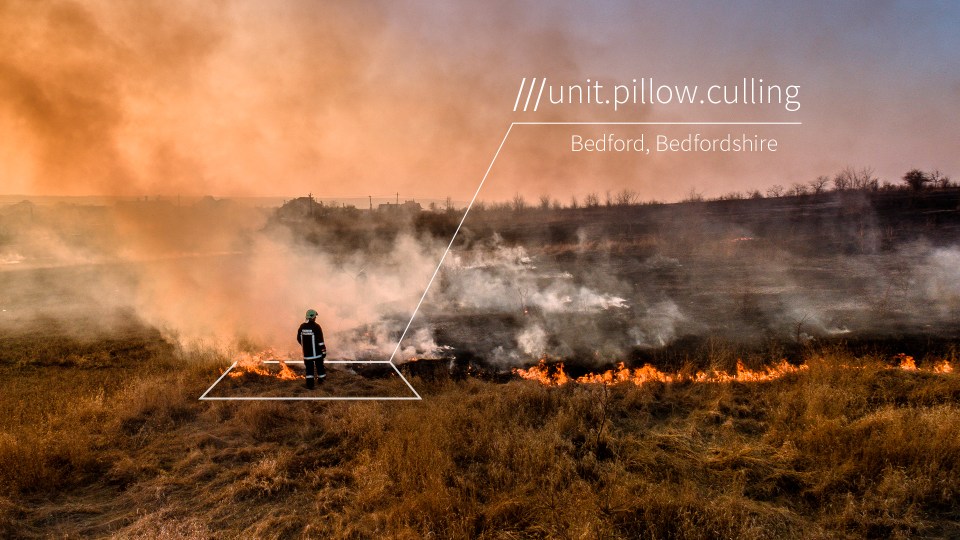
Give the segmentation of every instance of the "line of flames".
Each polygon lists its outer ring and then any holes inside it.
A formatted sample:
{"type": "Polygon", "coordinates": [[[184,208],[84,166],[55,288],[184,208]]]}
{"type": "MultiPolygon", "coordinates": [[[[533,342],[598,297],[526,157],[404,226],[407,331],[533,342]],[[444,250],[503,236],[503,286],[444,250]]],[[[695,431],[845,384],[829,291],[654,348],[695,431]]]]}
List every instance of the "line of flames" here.
{"type": "Polygon", "coordinates": [[[913,357],[902,353],[897,354],[894,358],[898,361],[900,370],[911,371],[931,371],[940,374],[945,374],[952,373],[954,370],[949,361],[945,360],[934,363],[932,369],[924,370],[917,367],[913,357]]]}
{"type": "MultiPolygon", "coordinates": [[[[692,373],[677,372],[673,373],[663,372],[648,364],[634,369],[627,368],[623,362],[619,363],[616,368],[599,373],[590,373],[575,378],[566,373],[563,362],[550,366],[545,359],[541,359],[538,364],[527,369],[515,368],[512,372],[523,379],[537,381],[546,386],[561,386],[569,383],[617,385],[623,383],[632,383],[639,386],[649,382],[671,383],[680,382],[713,383],[746,382],[762,382],[769,381],[810,369],[807,364],[793,365],[784,360],[774,365],[757,370],[748,369],[739,359],[734,374],[723,371],[699,371],[692,373]]],[[[953,368],[947,360],[936,362],[931,369],[922,370],[917,367],[913,358],[902,353],[894,358],[899,361],[899,369],[910,371],[929,371],[940,374],[953,373],[953,368]]]]}
{"type": "Polygon", "coordinates": [[[229,376],[233,378],[239,378],[249,373],[258,376],[277,378],[283,380],[293,380],[304,379],[305,377],[293,371],[283,360],[279,360],[280,370],[277,372],[271,371],[264,362],[268,359],[276,357],[276,353],[272,350],[268,350],[258,353],[240,353],[236,366],[230,371],[229,376]]]}
{"type": "MultiPolygon", "coordinates": [[[[723,371],[699,371],[691,373],[679,372],[671,373],[663,372],[648,364],[638,368],[628,369],[622,361],[615,368],[599,373],[590,373],[575,378],[566,373],[563,362],[551,366],[544,357],[537,365],[527,369],[513,368],[513,373],[526,380],[534,380],[548,386],[560,386],[570,383],[615,385],[629,382],[638,386],[650,382],[672,383],[677,382],[718,383],[771,381],[790,374],[808,370],[807,364],[793,365],[784,360],[774,365],[757,370],[748,369],[739,359],[734,374],[723,371]]],[[[283,360],[279,361],[280,371],[271,371],[263,361],[277,356],[273,349],[257,353],[241,353],[236,366],[228,375],[234,379],[249,374],[286,380],[304,379],[303,375],[295,373],[283,360]]],[[[894,358],[898,363],[898,368],[905,371],[928,371],[939,374],[953,373],[954,369],[948,360],[936,361],[930,369],[919,369],[913,357],[900,352],[894,358]]]]}
{"type": "Polygon", "coordinates": [[[757,382],[773,380],[787,375],[808,369],[807,365],[794,366],[784,360],[777,364],[758,370],[751,370],[738,360],[736,372],[730,373],[723,371],[699,371],[691,373],[676,372],[672,373],[663,372],[648,364],[634,369],[627,368],[623,362],[619,363],[616,368],[599,373],[591,373],[575,378],[567,374],[563,362],[551,367],[544,358],[537,365],[527,369],[518,368],[513,370],[515,374],[524,379],[537,381],[547,386],[559,386],[573,382],[584,384],[602,384],[613,385],[630,382],[638,386],[650,382],[674,383],[679,382],[717,383],[736,382],[757,382]]]}

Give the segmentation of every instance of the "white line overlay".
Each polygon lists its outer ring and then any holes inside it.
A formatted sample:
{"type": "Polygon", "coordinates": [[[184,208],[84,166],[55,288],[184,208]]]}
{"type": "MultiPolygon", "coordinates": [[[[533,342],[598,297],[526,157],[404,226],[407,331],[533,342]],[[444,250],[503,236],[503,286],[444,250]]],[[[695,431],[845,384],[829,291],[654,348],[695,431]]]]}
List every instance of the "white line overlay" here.
{"type": "MultiPolygon", "coordinates": [[[[486,181],[514,126],[523,125],[537,126],[550,125],[588,125],[592,126],[609,125],[698,126],[751,126],[798,126],[803,124],[799,121],[779,122],[762,122],[740,121],[721,122],[709,121],[642,122],[614,121],[599,122],[555,121],[536,122],[530,121],[511,122],[508,127],[475,192],[413,311],[389,359],[385,361],[362,361],[330,360],[325,363],[385,363],[391,366],[413,393],[415,397],[309,397],[208,397],[209,392],[236,366],[236,361],[227,369],[199,399],[203,400],[272,401],[346,400],[350,401],[371,400],[423,400],[419,394],[402,374],[393,361],[400,349],[401,345],[439,272],[482,188],[486,181]]],[[[526,99],[525,110],[532,96],[536,79],[533,78],[526,99]]],[[[522,84],[515,103],[515,110],[521,99],[523,88],[522,84]]],[[[266,361],[263,363],[279,363],[279,361],[266,361]]]]}
{"type": "MultiPolygon", "coordinates": [[[[344,397],[330,396],[241,396],[209,397],[208,395],[238,363],[234,362],[200,397],[199,400],[220,401],[349,401],[389,400],[400,401],[422,400],[422,398],[394,364],[387,360],[375,361],[328,360],[323,363],[328,364],[389,364],[414,395],[412,396],[348,396],[344,397]]],[[[261,362],[265,364],[279,364],[280,360],[270,360],[261,362]]],[[[295,360],[285,360],[284,363],[297,363],[302,362],[295,360]]]]}

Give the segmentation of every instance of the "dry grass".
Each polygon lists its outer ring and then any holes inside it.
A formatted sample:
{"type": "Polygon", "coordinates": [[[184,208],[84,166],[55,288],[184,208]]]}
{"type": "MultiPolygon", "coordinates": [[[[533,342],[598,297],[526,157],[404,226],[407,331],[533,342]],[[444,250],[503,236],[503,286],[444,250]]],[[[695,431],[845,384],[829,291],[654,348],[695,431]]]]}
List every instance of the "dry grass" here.
{"type": "Polygon", "coordinates": [[[542,387],[526,380],[500,384],[476,380],[414,383],[425,397],[423,402],[342,403],[198,402],[197,398],[228,362],[214,353],[157,347],[146,357],[125,363],[122,352],[129,342],[107,340],[83,353],[110,361],[30,362],[22,340],[4,340],[0,355],[0,375],[5,380],[0,401],[0,527],[1,537],[235,538],[710,538],[957,537],[960,527],[960,376],[890,370],[883,358],[853,358],[842,350],[808,358],[811,370],[766,384],[542,387]]]}

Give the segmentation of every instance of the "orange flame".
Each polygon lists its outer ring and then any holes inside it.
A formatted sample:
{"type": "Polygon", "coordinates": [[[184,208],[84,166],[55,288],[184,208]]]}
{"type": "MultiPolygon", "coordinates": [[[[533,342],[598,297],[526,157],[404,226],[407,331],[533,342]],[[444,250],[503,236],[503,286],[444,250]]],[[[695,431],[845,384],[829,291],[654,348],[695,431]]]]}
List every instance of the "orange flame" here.
{"type": "Polygon", "coordinates": [[[900,353],[893,358],[899,359],[899,365],[900,369],[907,371],[917,371],[918,369],[912,356],[909,356],[904,353],[900,353]]]}
{"type": "Polygon", "coordinates": [[[272,372],[264,362],[269,358],[276,357],[276,353],[272,349],[268,349],[259,353],[241,353],[236,366],[229,374],[230,377],[235,378],[241,377],[248,373],[264,377],[272,377],[284,380],[293,380],[304,379],[304,376],[300,375],[295,372],[282,360],[279,361],[280,368],[279,372],[272,372]]]}
{"type": "Polygon", "coordinates": [[[552,368],[546,363],[546,359],[541,359],[537,365],[527,369],[514,369],[513,372],[524,379],[537,381],[548,386],[559,386],[572,382],[584,384],[600,384],[613,385],[629,382],[639,386],[649,382],[658,382],[667,383],[688,381],[706,383],[747,382],[760,382],[774,380],[783,376],[808,369],[807,365],[794,366],[783,360],[778,364],[758,370],[748,369],[742,362],[738,360],[736,373],[731,374],[724,371],[698,372],[693,374],[679,373],[665,373],[648,364],[640,368],[628,369],[622,361],[617,368],[600,373],[587,374],[574,379],[567,374],[562,363],[558,364],[552,368]]]}
{"type": "Polygon", "coordinates": [[[285,362],[281,360],[280,365],[281,367],[279,372],[275,376],[282,380],[294,380],[303,379],[304,377],[299,375],[292,370],[285,362]]]}
{"type": "MultiPolygon", "coordinates": [[[[806,364],[795,366],[784,360],[777,364],[758,370],[750,370],[738,359],[736,372],[731,374],[724,371],[697,372],[692,374],[679,372],[675,373],[662,372],[648,364],[640,368],[628,369],[622,361],[616,368],[600,373],[592,373],[573,378],[567,374],[563,363],[549,365],[544,357],[538,364],[527,369],[517,368],[513,369],[513,373],[526,380],[535,380],[546,386],[560,386],[572,382],[584,384],[600,384],[613,385],[629,382],[639,386],[645,383],[655,381],[664,383],[681,382],[716,383],[743,382],[761,382],[774,380],[789,374],[803,371],[810,368],[806,364]]],[[[951,374],[955,370],[947,359],[935,363],[932,368],[918,368],[913,357],[901,353],[893,357],[900,361],[897,368],[906,371],[925,371],[940,374],[951,374]]],[[[863,366],[841,365],[848,369],[863,369],[863,366]]]]}

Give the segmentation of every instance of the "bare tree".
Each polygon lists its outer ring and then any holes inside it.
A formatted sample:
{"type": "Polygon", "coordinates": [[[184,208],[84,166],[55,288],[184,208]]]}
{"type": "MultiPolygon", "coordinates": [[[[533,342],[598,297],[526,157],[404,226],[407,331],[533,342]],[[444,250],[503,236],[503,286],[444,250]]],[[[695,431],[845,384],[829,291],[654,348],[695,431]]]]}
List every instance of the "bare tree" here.
{"type": "Polygon", "coordinates": [[[800,183],[794,183],[790,189],[789,193],[794,196],[801,196],[807,194],[807,185],[800,183]]]}
{"type": "Polygon", "coordinates": [[[586,195],[584,202],[584,207],[598,207],[600,203],[599,197],[596,192],[591,192],[586,195]]]}
{"type": "Polygon", "coordinates": [[[851,170],[851,188],[859,190],[867,190],[876,191],[879,187],[879,180],[875,177],[873,168],[868,167],[864,167],[855,171],[851,170]]]}
{"type": "Polygon", "coordinates": [[[698,192],[695,188],[691,188],[684,202],[701,202],[705,199],[702,192],[698,192]]]}
{"type": "Polygon", "coordinates": [[[751,199],[760,199],[764,198],[764,196],[762,192],[758,189],[755,189],[748,192],[748,197],[751,199]]]}
{"type": "Polygon", "coordinates": [[[816,179],[809,182],[809,184],[811,191],[814,195],[819,195],[826,191],[828,185],[830,181],[829,177],[825,175],[819,175],[816,179]]]}
{"type": "Polygon", "coordinates": [[[943,189],[947,188],[951,186],[951,181],[950,177],[942,173],[939,169],[935,169],[929,176],[932,185],[937,188],[943,189]]]}
{"type": "Polygon", "coordinates": [[[579,208],[579,203],[577,198],[574,194],[573,196],[571,196],[570,208],[575,209],[579,208]]]}
{"type": "Polygon", "coordinates": [[[613,199],[610,190],[607,190],[605,194],[605,206],[610,207],[613,203],[613,199]]]}
{"type": "Polygon", "coordinates": [[[767,189],[767,197],[781,197],[784,193],[784,187],[778,184],[776,184],[767,189]]]}
{"type": "Polygon", "coordinates": [[[903,181],[914,190],[919,191],[923,189],[925,184],[930,183],[930,177],[926,174],[918,169],[913,169],[905,173],[902,179],[903,181]]]}
{"type": "Polygon", "coordinates": [[[516,193],[512,200],[512,206],[513,210],[518,212],[522,211],[526,208],[527,204],[523,196],[518,193],[516,193]]]}
{"type": "Polygon", "coordinates": [[[545,194],[539,196],[539,208],[542,210],[548,210],[550,206],[550,196],[545,194]]]}
{"type": "Polygon", "coordinates": [[[837,191],[844,191],[852,187],[854,171],[851,167],[848,166],[836,174],[833,179],[834,189],[837,191]]]}
{"type": "Polygon", "coordinates": [[[797,343],[803,343],[804,332],[803,334],[802,329],[804,324],[808,319],[810,317],[809,314],[804,314],[804,316],[796,322],[795,338],[797,343]]]}
{"type": "Polygon", "coordinates": [[[639,197],[639,194],[635,191],[628,189],[624,189],[617,193],[616,198],[616,204],[621,206],[625,206],[635,204],[639,197]]]}

